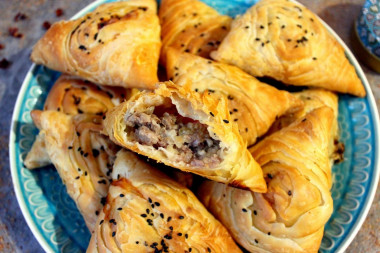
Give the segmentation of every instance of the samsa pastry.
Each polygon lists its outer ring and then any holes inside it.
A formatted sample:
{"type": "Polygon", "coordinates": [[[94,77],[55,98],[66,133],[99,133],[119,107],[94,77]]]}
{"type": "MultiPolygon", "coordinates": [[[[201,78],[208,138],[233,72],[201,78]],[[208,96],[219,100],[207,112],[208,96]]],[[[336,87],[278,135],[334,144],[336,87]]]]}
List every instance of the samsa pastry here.
{"type": "Polygon", "coordinates": [[[343,93],[347,93],[362,97],[366,95],[365,89],[357,75],[354,68],[347,59],[343,48],[323,25],[317,16],[303,6],[292,1],[280,0],[262,0],[233,22],[229,33],[222,42],[218,50],[211,53],[213,59],[235,65],[254,76],[261,77],[270,77],[287,84],[299,86],[310,86],[323,88],[343,93]]]}
{"type": "Polygon", "coordinates": [[[87,114],[82,114],[74,116],[70,116],[56,111],[35,111],[31,114],[34,122],[44,136],[45,149],[51,161],[55,167],[67,189],[69,196],[73,199],[84,219],[89,230],[93,231],[99,212],[103,206],[111,178],[112,166],[117,152],[119,148],[114,144],[105,136],[99,133],[102,129],[101,120],[101,116],[91,116],[87,114]]]}
{"type": "Polygon", "coordinates": [[[304,105],[303,109],[293,113],[286,114],[281,117],[274,122],[270,129],[266,134],[266,136],[287,126],[294,122],[298,119],[304,117],[308,113],[315,109],[320,107],[327,106],[333,110],[334,116],[332,120],[332,129],[333,137],[330,141],[334,143],[328,146],[334,150],[329,151],[331,158],[331,163],[337,163],[341,162],[344,158],[343,156],[345,147],[343,143],[339,141],[338,116],[338,96],[334,93],[326,90],[320,89],[308,89],[300,92],[292,93],[295,96],[303,101],[304,105]]]}
{"type": "Polygon", "coordinates": [[[99,216],[95,231],[92,236],[87,252],[91,253],[96,252],[121,252],[125,253],[146,252],[241,252],[225,228],[209,213],[192,192],[149,165],[140,160],[136,155],[123,149],[117,155],[114,167],[113,178],[107,198],[106,203],[99,216]]]}
{"type": "Polygon", "coordinates": [[[157,81],[157,68],[161,44],[160,39],[160,27],[157,12],[156,0],[130,0],[104,4],[79,19],[67,21],[60,21],[54,24],[38,42],[34,47],[31,56],[31,60],[36,63],[61,72],[81,77],[92,82],[104,85],[152,89],[157,81]]]}
{"type": "Polygon", "coordinates": [[[292,113],[301,109],[303,105],[302,101],[285,91],[281,91],[271,86],[261,82],[238,68],[233,66],[208,60],[200,57],[170,49],[168,52],[167,65],[167,71],[168,77],[172,79],[174,83],[200,93],[207,92],[214,96],[224,95],[228,101],[228,108],[231,115],[231,119],[238,124],[240,134],[249,146],[255,143],[257,138],[265,134],[276,119],[285,113],[292,113]]]}
{"type": "MultiPolygon", "coordinates": [[[[119,87],[101,86],[67,75],[63,75],[57,79],[57,80],[49,92],[44,105],[44,110],[49,110],[61,112],[69,115],[86,114],[90,114],[100,116],[104,116],[107,111],[130,97],[137,90],[133,89],[127,89],[119,87]]],[[[49,157],[45,149],[44,134],[42,131],[37,135],[36,139],[26,157],[24,161],[25,166],[29,169],[39,168],[51,164],[49,157]]]]}
{"type": "Polygon", "coordinates": [[[162,83],[154,92],[143,91],[125,102],[109,111],[104,122],[105,131],[116,144],[170,166],[187,172],[191,172],[218,182],[227,183],[234,186],[260,192],[265,192],[266,188],[261,169],[248,151],[245,143],[239,133],[237,125],[230,118],[226,100],[222,97],[218,100],[206,94],[202,96],[195,92],[185,89],[170,82],[162,83]]]}
{"type": "Polygon", "coordinates": [[[160,61],[165,66],[167,50],[171,47],[175,48],[184,52],[187,52],[208,58],[211,51],[215,50],[219,45],[230,29],[230,24],[232,20],[229,16],[221,15],[211,7],[200,1],[196,0],[162,0],[159,10],[159,16],[162,29],[162,47],[160,61]]]}
{"type": "Polygon", "coordinates": [[[334,114],[331,108],[324,106],[314,110],[287,127],[262,140],[250,150],[263,169],[269,192],[263,194],[246,191],[213,182],[205,182],[199,190],[200,199],[205,205],[225,226],[240,245],[250,252],[318,252],[323,235],[324,226],[331,216],[333,209],[333,203],[330,192],[331,182],[331,164],[329,155],[332,135],[332,125],[334,114]]]}

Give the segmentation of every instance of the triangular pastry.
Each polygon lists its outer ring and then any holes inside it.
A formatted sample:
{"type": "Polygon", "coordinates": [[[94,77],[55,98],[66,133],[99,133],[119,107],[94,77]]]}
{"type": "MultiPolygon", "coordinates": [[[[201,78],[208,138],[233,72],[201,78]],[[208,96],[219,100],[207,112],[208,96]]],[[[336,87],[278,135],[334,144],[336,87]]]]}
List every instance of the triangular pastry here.
{"type": "MultiPolygon", "coordinates": [[[[128,89],[117,87],[105,86],[101,86],[67,75],[63,75],[58,78],[49,92],[44,105],[44,110],[49,110],[62,112],[68,115],[87,114],[91,115],[104,116],[107,111],[131,96],[135,90],[128,89]]],[[[45,149],[44,134],[42,131],[37,135],[36,139],[26,157],[23,164],[29,169],[34,169],[49,165],[51,163],[48,155],[45,149]]]]}
{"type": "Polygon", "coordinates": [[[343,93],[347,93],[362,97],[366,95],[365,89],[354,68],[347,59],[343,48],[324,26],[316,15],[303,6],[292,1],[280,0],[261,0],[244,14],[233,21],[230,32],[225,38],[217,51],[210,53],[213,59],[235,65],[254,76],[261,77],[265,76],[270,77],[290,85],[319,87],[343,93]]]}
{"type": "Polygon", "coordinates": [[[197,0],[162,0],[159,10],[159,16],[161,24],[162,34],[162,47],[160,59],[161,63],[165,65],[167,51],[169,47],[173,47],[184,52],[187,52],[209,58],[210,52],[216,49],[230,29],[231,17],[219,14],[216,10],[202,2],[197,0]]]}
{"type": "Polygon", "coordinates": [[[165,164],[187,172],[191,172],[216,181],[230,184],[234,186],[259,192],[265,192],[266,188],[261,169],[248,151],[245,143],[239,133],[237,125],[231,120],[226,101],[222,96],[219,100],[205,94],[202,97],[197,93],[169,82],[161,83],[159,87],[152,92],[144,91],[134,96],[129,100],[114,108],[108,112],[104,121],[105,131],[113,142],[121,146],[165,164]]]}
{"type": "Polygon", "coordinates": [[[74,116],[66,115],[60,112],[52,111],[40,111],[36,110],[31,113],[32,118],[36,125],[44,135],[45,149],[51,161],[55,167],[67,189],[69,196],[73,199],[84,219],[89,230],[93,231],[96,220],[104,202],[108,191],[108,187],[111,180],[112,167],[117,151],[120,149],[105,136],[99,133],[102,129],[101,120],[101,116],[95,116],[87,114],[82,114],[74,116]]]}
{"type": "Polygon", "coordinates": [[[331,108],[324,106],[314,110],[287,127],[264,139],[251,149],[252,154],[262,167],[269,191],[265,194],[255,193],[238,189],[214,182],[205,182],[199,190],[200,199],[205,205],[226,227],[238,243],[250,252],[318,252],[323,235],[324,226],[332,214],[333,204],[330,191],[331,173],[331,167],[329,155],[332,135],[332,123],[334,119],[334,114],[331,108]]]}
{"type": "Polygon", "coordinates": [[[303,102],[286,91],[281,91],[271,86],[261,82],[238,68],[227,64],[219,63],[186,53],[182,53],[177,50],[171,49],[168,51],[167,64],[167,72],[168,76],[175,83],[189,89],[200,93],[207,92],[214,96],[224,95],[228,101],[228,107],[232,120],[238,124],[240,134],[249,146],[255,143],[257,138],[266,133],[273,122],[279,117],[285,113],[292,113],[302,108],[303,102]]]}
{"type": "Polygon", "coordinates": [[[113,180],[111,184],[105,205],[100,214],[87,251],[88,253],[117,252],[127,253],[144,252],[227,252],[231,253],[241,252],[225,228],[209,213],[192,192],[156,169],[141,160],[136,155],[123,149],[117,155],[113,171],[113,180]]]}
{"type": "Polygon", "coordinates": [[[153,88],[157,80],[157,68],[161,44],[160,39],[160,27],[158,17],[156,0],[130,0],[104,4],[79,19],[67,21],[60,21],[54,24],[38,42],[34,47],[31,56],[33,62],[61,72],[81,77],[92,82],[105,85],[142,88],[153,88]]]}

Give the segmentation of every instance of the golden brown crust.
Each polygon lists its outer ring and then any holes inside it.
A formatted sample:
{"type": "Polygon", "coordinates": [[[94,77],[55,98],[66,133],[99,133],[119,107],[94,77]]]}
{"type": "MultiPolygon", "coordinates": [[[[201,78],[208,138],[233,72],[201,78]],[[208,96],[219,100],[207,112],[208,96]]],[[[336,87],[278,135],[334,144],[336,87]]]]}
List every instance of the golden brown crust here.
{"type": "Polygon", "coordinates": [[[205,205],[226,227],[238,243],[251,252],[317,252],[323,235],[323,229],[333,210],[333,204],[329,189],[331,185],[331,166],[329,160],[329,143],[332,136],[331,132],[334,114],[332,109],[325,106],[314,110],[287,127],[264,139],[251,149],[252,154],[262,167],[268,186],[268,192],[264,194],[250,192],[230,187],[210,181],[203,184],[199,191],[200,198],[205,205]]]}
{"type": "Polygon", "coordinates": [[[112,169],[112,165],[118,149],[109,139],[100,134],[102,127],[100,123],[102,117],[85,114],[73,116],[69,116],[59,112],[53,111],[35,111],[32,111],[32,118],[44,136],[46,151],[51,161],[56,168],[62,180],[66,186],[69,196],[73,199],[84,218],[86,224],[90,231],[92,231],[96,222],[98,213],[102,207],[102,200],[107,194],[112,169]]]}
{"type": "Polygon", "coordinates": [[[200,93],[207,92],[214,96],[224,95],[228,101],[229,112],[233,121],[237,122],[240,133],[249,146],[255,143],[257,138],[266,133],[273,122],[279,117],[285,113],[295,112],[303,107],[302,101],[285,91],[280,91],[273,87],[261,82],[238,68],[227,64],[219,63],[196,56],[190,54],[182,53],[174,49],[168,50],[167,65],[167,71],[168,77],[172,79],[174,83],[200,93]]]}
{"type": "Polygon", "coordinates": [[[165,66],[167,50],[171,47],[194,54],[204,57],[209,58],[210,52],[216,49],[229,30],[232,19],[228,16],[221,15],[211,7],[198,0],[162,0],[159,12],[159,16],[162,28],[162,39],[163,45],[161,51],[160,62],[165,66]]]}
{"type": "MultiPolygon", "coordinates": [[[[261,170],[246,148],[246,144],[239,134],[237,125],[231,120],[227,106],[226,100],[222,97],[218,100],[206,94],[200,96],[196,93],[168,82],[161,84],[154,92],[142,92],[133,97],[128,101],[114,108],[108,112],[104,123],[105,131],[116,144],[120,145],[140,154],[147,156],[165,164],[179,169],[184,171],[191,172],[216,181],[231,184],[243,188],[248,188],[253,191],[262,192],[266,191],[265,183],[263,179],[261,170]],[[218,152],[221,162],[213,166],[206,165],[202,166],[194,165],[190,163],[186,163],[180,159],[170,150],[147,145],[141,144],[132,137],[134,129],[126,126],[125,116],[133,114],[137,112],[145,112],[153,110],[157,106],[159,106],[169,100],[174,105],[177,112],[182,116],[201,123],[206,126],[211,138],[220,141],[220,148],[218,152]]],[[[184,143],[177,143],[178,147],[184,143]]]]}
{"type": "Polygon", "coordinates": [[[114,180],[110,187],[107,202],[99,216],[95,232],[92,236],[87,252],[132,252],[208,252],[237,252],[241,252],[225,228],[208,212],[191,191],[169,178],[159,171],[140,160],[136,155],[123,149],[118,154],[115,162],[113,176],[114,180]]]}
{"type": "Polygon", "coordinates": [[[157,67],[161,43],[159,21],[156,13],[157,9],[155,0],[131,0],[105,4],[101,5],[92,12],[79,19],[70,21],[62,21],[55,23],[37,43],[33,49],[31,58],[35,63],[44,65],[55,70],[84,78],[93,82],[105,85],[144,88],[153,88],[157,80],[157,67]]]}
{"type": "Polygon", "coordinates": [[[132,92],[133,91],[119,87],[101,86],[67,75],[62,75],[55,83],[49,92],[44,105],[44,110],[56,110],[71,115],[86,113],[93,114],[100,116],[104,115],[107,111],[130,97],[132,92]]]}
{"type": "Polygon", "coordinates": [[[233,22],[230,33],[226,36],[218,50],[211,53],[211,57],[217,60],[235,65],[255,76],[269,76],[287,84],[319,87],[343,93],[347,93],[362,97],[367,94],[353,67],[345,56],[343,48],[321,23],[316,15],[303,6],[292,1],[278,0],[262,0],[233,22]]]}
{"type": "MultiPolygon", "coordinates": [[[[101,116],[104,116],[107,111],[131,96],[135,92],[135,89],[127,89],[119,87],[101,86],[67,75],[63,75],[58,78],[49,92],[44,105],[44,110],[50,110],[62,112],[69,115],[85,114],[101,116]]],[[[50,164],[50,160],[45,148],[44,137],[42,131],[37,137],[31,149],[28,153],[24,161],[25,166],[29,169],[39,168],[50,164]]]]}

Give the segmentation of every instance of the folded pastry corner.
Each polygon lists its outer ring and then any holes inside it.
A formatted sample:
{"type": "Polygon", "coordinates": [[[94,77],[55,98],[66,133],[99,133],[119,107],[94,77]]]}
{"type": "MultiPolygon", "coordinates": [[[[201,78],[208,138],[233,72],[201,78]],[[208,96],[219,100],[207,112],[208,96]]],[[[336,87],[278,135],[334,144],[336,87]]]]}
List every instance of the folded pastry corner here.
{"type": "Polygon", "coordinates": [[[346,57],[343,48],[328,30],[324,26],[317,16],[303,6],[292,1],[280,0],[261,0],[244,14],[233,21],[230,31],[221,44],[217,51],[210,53],[213,59],[235,65],[254,76],[267,76],[291,85],[319,87],[343,93],[347,93],[362,97],[366,95],[365,89],[354,68],[346,57]]]}
{"type": "Polygon", "coordinates": [[[182,51],[187,52],[208,58],[211,51],[217,49],[223,39],[230,29],[231,17],[219,14],[216,10],[202,2],[197,0],[162,0],[159,10],[159,14],[162,30],[162,47],[160,61],[164,66],[165,64],[167,51],[169,47],[173,47],[182,51]]]}
{"type": "Polygon", "coordinates": [[[265,192],[266,188],[261,169],[252,157],[238,131],[237,125],[231,120],[226,101],[223,97],[215,99],[206,93],[201,96],[195,92],[176,85],[171,82],[160,83],[160,87],[152,92],[144,91],[136,95],[127,101],[109,111],[103,123],[105,131],[115,143],[143,155],[184,171],[191,172],[210,179],[259,192],[265,192]]]}
{"type": "Polygon", "coordinates": [[[199,190],[200,199],[205,205],[222,223],[226,227],[237,242],[250,252],[318,252],[323,235],[324,226],[332,214],[333,208],[333,202],[330,191],[331,182],[330,141],[334,115],[333,110],[325,105],[313,110],[304,117],[298,119],[290,125],[267,137],[249,150],[262,167],[269,191],[263,194],[246,191],[210,181],[204,183],[199,190]]]}
{"type": "MultiPolygon", "coordinates": [[[[136,89],[127,89],[119,87],[103,86],[96,85],[87,81],[82,80],[76,77],[70,76],[63,74],[57,80],[49,92],[44,105],[44,110],[57,111],[69,115],[87,114],[91,115],[104,116],[107,111],[132,96],[136,89]]],[[[39,168],[51,164],[50,159],[45,149],[45,145],[43,132],[40,132],[24,160],[24,165],[29,169],[39,168]]]]}
{"type": "Polygon", "coordinates": [[[281,91],[260,81],[236,67],[226,64],[216,62],[170,48],[167,54],[167,70],[168,78],[172,79],[174,83],[200,93],[210,93],[211,96],[223,96],[227,98],[229,112],[233,121],[237,123],[239,128],[239,132],[249,147],[253,145],[259,137],[266,133],[272,124],[277,118],[286,113],[293,113],[302,109],[303,105],[302,101],[286,91],[281,91]]]}
{"type": "Polygon", "coordinates": [[[75,20],[55,22],[42,38],[37,42],[32,51],[31,58],[33,62],[44,65],[55,70],[80,77],[99,84],[115,86],[142,88],[153,88],[157,80],[157,68],[161,44],[160,37],[160,30],[156,0],[131,0],[104,4],[82,17],[75,20]]]}
{"type": "Polygon", "coordinates": [[[136,154],[122,149],[117,155],[113,170],[113,178],[106,201],[105,205],[99,215],[98,220],[87,251],[88,253],[99,252],[218,252],[241,252],[225,228],[208,212],[191,191],[174,181],[158,170],[139,159],[136,154]]]}
{"type": "Polygon", "coordinates": [[[93,231],[97,216],[101,209],[108,191],[109,182],[111,181],[112,166],[117,152],[119,148],[114,144],[105,136],[99,133],[102,128],[101,121],[101,117],[87,114],[72,116],[56,111],[44,111],[34,110],[31,114],[36,125],[44,136],[45,149],[51,162],[56,168],[59,175],[66,186],[69,196],[73,199],[84,219],[89,230],[93,231]]]}

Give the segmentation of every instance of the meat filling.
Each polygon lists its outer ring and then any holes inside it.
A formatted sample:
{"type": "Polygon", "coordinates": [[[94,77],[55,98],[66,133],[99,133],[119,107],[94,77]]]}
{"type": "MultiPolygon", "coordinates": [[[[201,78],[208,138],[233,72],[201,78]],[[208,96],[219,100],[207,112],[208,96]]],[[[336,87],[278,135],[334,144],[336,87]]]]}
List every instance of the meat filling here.
{"type": "Polygon", "coordinates": [[[162,147],[177,155],[177,159],[193,166],[198,167],[216,167],[221,161],[220,154],[220,141],[212,139],[207,130],[207,126],[188,118],[183,117],[177,113],[173,114],[164,111],[161,116],[159,113],[148,114],[141,112],[137,113],[125,116],[126,124],[130,128],[126,130],[132,133],[133,138],[141,144],[151,146],[157,149],[162,147]]]}

